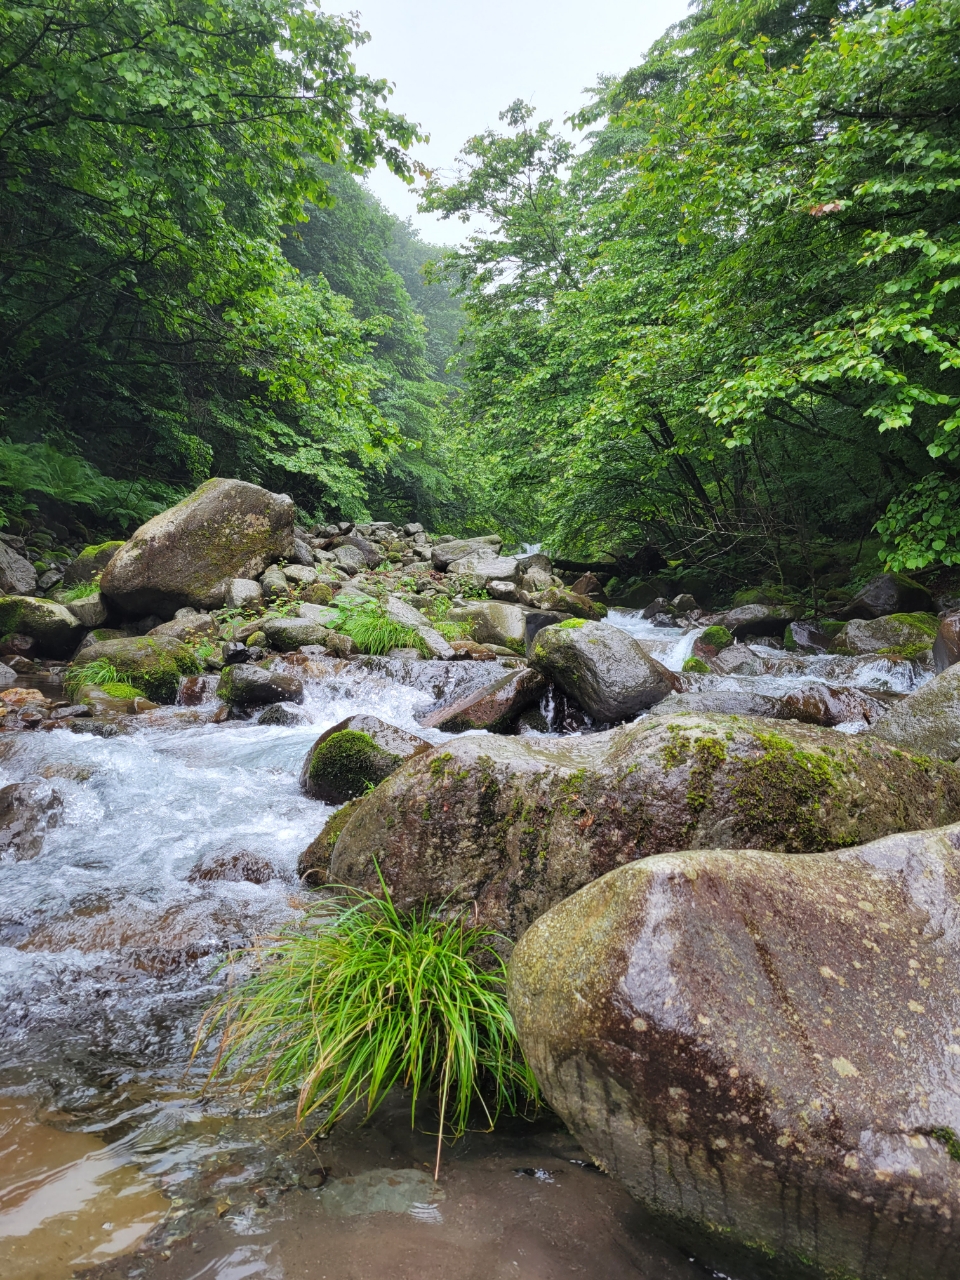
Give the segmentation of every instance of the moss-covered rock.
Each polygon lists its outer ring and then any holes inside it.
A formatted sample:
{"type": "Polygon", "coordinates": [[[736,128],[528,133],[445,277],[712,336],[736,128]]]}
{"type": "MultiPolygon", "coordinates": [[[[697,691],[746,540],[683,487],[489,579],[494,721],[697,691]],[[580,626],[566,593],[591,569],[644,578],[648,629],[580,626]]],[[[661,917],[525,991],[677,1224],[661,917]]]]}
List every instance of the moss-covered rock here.
{"type": "Polygon", "coordinates": [[[84,626],[66,607],[53,601],[27,596],[15,595],[0,597],[0,637],[17,633],[34,639],[39,656],[55,658],[67,657],[73,654],[84,633],[84,626]]]}
{"type": "Polygon", "coordinates": [[[718,652],[732,644],[735,638],[726,627],[719,625],[713,625],[704,629],[698,638],[702,644],[707,645],[718,652]]]}
{"type": "Polygon", "coordinates": [[[323,733],[312,746],[304,762],[300,779],[301,787],[310,797],[333,804],[340,804],[363,794],[372,786],[376,786],[398,768],[409,757],[426,749],[427,743],[417,736],[372,716],[348,717],[323,733]]]}
{"type": "Polygon", "coordinates": [[[539,608],[566,613],[585,620],[600,621],[607,615],[607,609],[604,604],[590,600],[587,596],[578,594],[567,588],[551,587],[542,593],[539,599],[539,608]]]}
{"type": "Polygon", "coordinates": [[[344,804],[329,818],[319,834],[300,855],[297,864],[297,874],[309,887],[318,887],[328,882],[330,862],[333,849],[343,827],[354,811],[357,800],[350,800],[344,804]]]}
{"type": "Polygon", "coordinates": [[[525,934],[511,957],[508,997],[522,1048],[549,1102],[589,1153],[642,1203],[653,1228],[724,1274],[760,1280],[958,1280],[960,1265],[960,1073],[955,1066],[960,1015],[960,826],[890,836],[862,847],[805,857],[731,849],[670,854],[618,869],[557,905],[525,934]]]}
{"type": "Polygon", "coordinates": [[[872,653],[916,657],[931,651],[939,626],[939,620],[935,615],[923,613],[885,615],[871,619],[855,619],[848,622],[837,632],[830,646],[832,653],[865,654],[872,653]]]}
{"type": "Polygon", "coordinates": [[[105,568],[114,555],[125,545],[123,541],[109,541],[100,544],[88,546],[81,551],[78,557],[64,568],[63,587],[69,587],[93,581],[105,568]]]}
{"type": "Polygon", "coordinates": [[[682,668],[682,672],[689,673],[710,674],[711,669],[703,659],[697,656],[691,656],[684,661],[682,668]]]}
{"type": "Polygon", "coordinates": [[[110,662],[124,682],[142,691],[151,701],[169,704],[175,702],[181,677],[199,674],[202,669],[191,648],[171,636],[142,636],[110,640],[89,646],[77,658],[76,665],[81,666],[100,659],[110,662]]]}
{"type": "Polygon", "coordinates": [[[407,908],[423,901],[475,902],[481,918],[515,938],[544,910],[603,873],[634,859],[681,848],[767,848],[796,853],[844,847],[894,831],[930,828],[960,818],[960,768],[909,756],[878,742],[792,722],[721,715],[653,715],[619,729],[580,737],[542,739],[464,734],[410,760],[359,804],[337,843],[330,871],[335,881],[376,889],[375,858],[399,904],[407,908]]]}
{"type": "Polygon", "coordinates": [[[839,611],[839,615],[843,620],[877,618],[893,614],[917,611],[929,611],[932,606],[932,600],[926,588],[906,575],[898,573],[885,573],[876,576],[861,588],[850,602],[839,611]]]}
{"type": "Polygon", "coordinates": [[[222,605],[233,578],[257,579],[272,561],[293,556],[294,504],[290,498],[238,480],[211,479],[177,505],[142,525],[112,558],[101,577],[101,591],[125,612],[139,616],[152,613],[169,619],[177,609],[188,606],[204,610],[222,605]]]}

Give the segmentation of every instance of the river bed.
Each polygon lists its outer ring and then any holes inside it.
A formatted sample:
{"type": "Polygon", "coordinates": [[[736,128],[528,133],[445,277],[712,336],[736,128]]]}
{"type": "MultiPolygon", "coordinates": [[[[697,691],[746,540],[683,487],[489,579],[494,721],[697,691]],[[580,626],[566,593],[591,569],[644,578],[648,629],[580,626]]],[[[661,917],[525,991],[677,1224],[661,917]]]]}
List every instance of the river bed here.
{"type": "MultiPolygon", "coordinates": [[[[318,733],[350,714],[369,713],[440,742],[448,735],[421,729],[416,716],[436,705],[434,693],[383,670],[340,664],[335,674],[305,681],[304,723],[285,728],[210,721],[216,704],[210,679],[197,706],[168,708],[137,718],[131,731],[109,739],[64,731],[0,734],[0,784],[27,783],[41,801],[57,795],[63,806],[35,858],[3,862],[0,896],[0,1150],[0,1274],[7,1280],[70,1280],[77,1268],[98,1267],[102,1276],[147,1276],[163,1260],[167,1280],[222,1280],[329,1275],[330,1280],[464,1276],[540,1279],[569,1274],[678,1279],[704,1274],[694,1263],[644,1235],[629,1197],[595,1169],[555,1122],[511,1123],[493,1135],[470,1135],[449,1155],[441,1181],[445,1206],[434,1205],[422,1187],[404,1212],[375,1211],[376,1197],[355,1212],[320,1212],[338,1181],[395,1169],[422,1170],[432,1140],[414,1133],[392,1112],[364,1130],[344,1129],[322,1155],[296,1138],[287,1106],[242,1111],[232,1099],[199,1097],[205,1066],[189,1056],[198,1015],[220,982],[215,969],[225,953],[296,918],[306,899],[296,877],[297,858],[333,810],[302,795],[296,780],[305,754],[318,733]],[[304,1267],[319,1246],[329,1270],[304,1267]]],[[[758,673],[724,678],[768,689],[812,679],[901,694],[928,676],[913,665],[795,657],[758,646],[753,652],[758,673]]],[[[674,671],[689,657],[696,632],[654,628],[637,614],[620,611],[611,617],[674,671]]]]}

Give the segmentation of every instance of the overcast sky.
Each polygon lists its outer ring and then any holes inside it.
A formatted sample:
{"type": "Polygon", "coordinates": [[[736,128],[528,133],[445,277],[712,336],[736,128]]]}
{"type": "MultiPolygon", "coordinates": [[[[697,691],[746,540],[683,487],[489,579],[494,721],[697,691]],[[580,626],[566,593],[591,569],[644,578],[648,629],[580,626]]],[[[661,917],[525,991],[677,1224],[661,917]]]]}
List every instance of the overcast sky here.
{"type": "MultiPolygon", "coordinates": [[[[373,39],[356,54],[359,69],[395,82],[391,107],[420,123],[432,142],[415,153],[431,168],[449,171],[464,140],[498,121],[498,113],[518,97],[538,107],[538,118],[552,118],[559,127],[562,118],[583,104],[582,91],[595,83],[599,74],[623,74],[664,30],[688,11],[684,0],[460,0],[352,0],[363,26],[373,39]]],[[[403,218],[411,216],[427,241],[452,243],[464,234],[463,224],[416,213],[416,196],[398,179],[380,169],[369,178],[369,186],[389,208],[403,218]]]]}

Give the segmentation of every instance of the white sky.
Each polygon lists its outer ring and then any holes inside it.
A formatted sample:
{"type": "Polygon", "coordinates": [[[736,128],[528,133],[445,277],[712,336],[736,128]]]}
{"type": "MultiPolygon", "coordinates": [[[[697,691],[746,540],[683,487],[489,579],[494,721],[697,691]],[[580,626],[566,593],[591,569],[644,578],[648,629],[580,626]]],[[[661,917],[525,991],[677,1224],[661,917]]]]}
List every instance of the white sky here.
{"type": "MultiPolygon", "coordinates": [[[[600,74],[621,74],[637,63],[645,50],[665,29],[688,12],[685,0],[502,0],[352,0],[372,40],[357,52],[357,68],[396,84],[390,107],[420,123],[432,142],[414,152],[428,167],[452,173],[453,161],[465,139],[487,127],[498,127],[498,113],[518,97],[538,107],[535,119],[552,118],[558,128],[564,116],[584,105],[583,90],[594,85],[600,74]]],[[[381,167],[367,182],[387,207],[403,218],[411,216],[427,242],[454,243],[464,235],[465,226],[456,219],[444,222],[433,215],[418,215],[414,191],[381,167]]]]}

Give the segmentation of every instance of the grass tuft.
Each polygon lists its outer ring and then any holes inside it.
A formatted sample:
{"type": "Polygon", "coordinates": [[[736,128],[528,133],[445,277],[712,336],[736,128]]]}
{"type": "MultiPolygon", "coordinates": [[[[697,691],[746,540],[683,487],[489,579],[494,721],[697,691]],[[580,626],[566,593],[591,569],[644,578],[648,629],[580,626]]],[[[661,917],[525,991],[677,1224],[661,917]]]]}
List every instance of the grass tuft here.
{"type": "Polygon", "coordinates": [[[64,677],[64,691],[70,698],[75,698],[83,686],[88,685],[102,686],[123,683],[121,677],[114,666],[106,659],[100,658],[79,667],[72,667],[64,677]]]}
{"type": "Polygon", "coordinates": [[[62,598],[65,603],[74,602],[98,594],[100,590],[100,575],[89,581],[79,583],[63,592],[62,598]]]}
{"type": "Polygon", "coordinates": [[[537,1085],[520,1051],[505,995],[506,968],[493,944],[499,937],[489,929],[469,926],[461,919],[438,919],[426,906],[409,914],[398,911],[382,880],[384,898],[353,890],[315,904],[304,921],[242,954],[255,966],[251,975],[232,986],[209,1008],[198,1030],[197,1049],[219,1033],[219,1046],[210,1079],[266,1094],[293,1088],[298,1090],[298,1123],[313,1117],[318,1130],[328,1130],[350,1107],[361,1103],[369,1118],[395,1084],[411,1089],[411,1121],[418,1099],[425,1091],[436,1090],[441,1106],[435,1177],[444,1137],[456,1138],[465,1132],[473,1103],[480,1102],[491,1128],[502,1110],[513,1112],[538,1096],[537,1085]]]}
{"type": "Polygon", "coordinates": [[[403,626],[387,618],[379,602],[360,602],[356,605],[339,604],[340,618],[335,629],[351,637],[363,653],[383,656],[395,648],[415,647],[424,657],[429,656],[429,649],[415,628],[403,626]]]}

